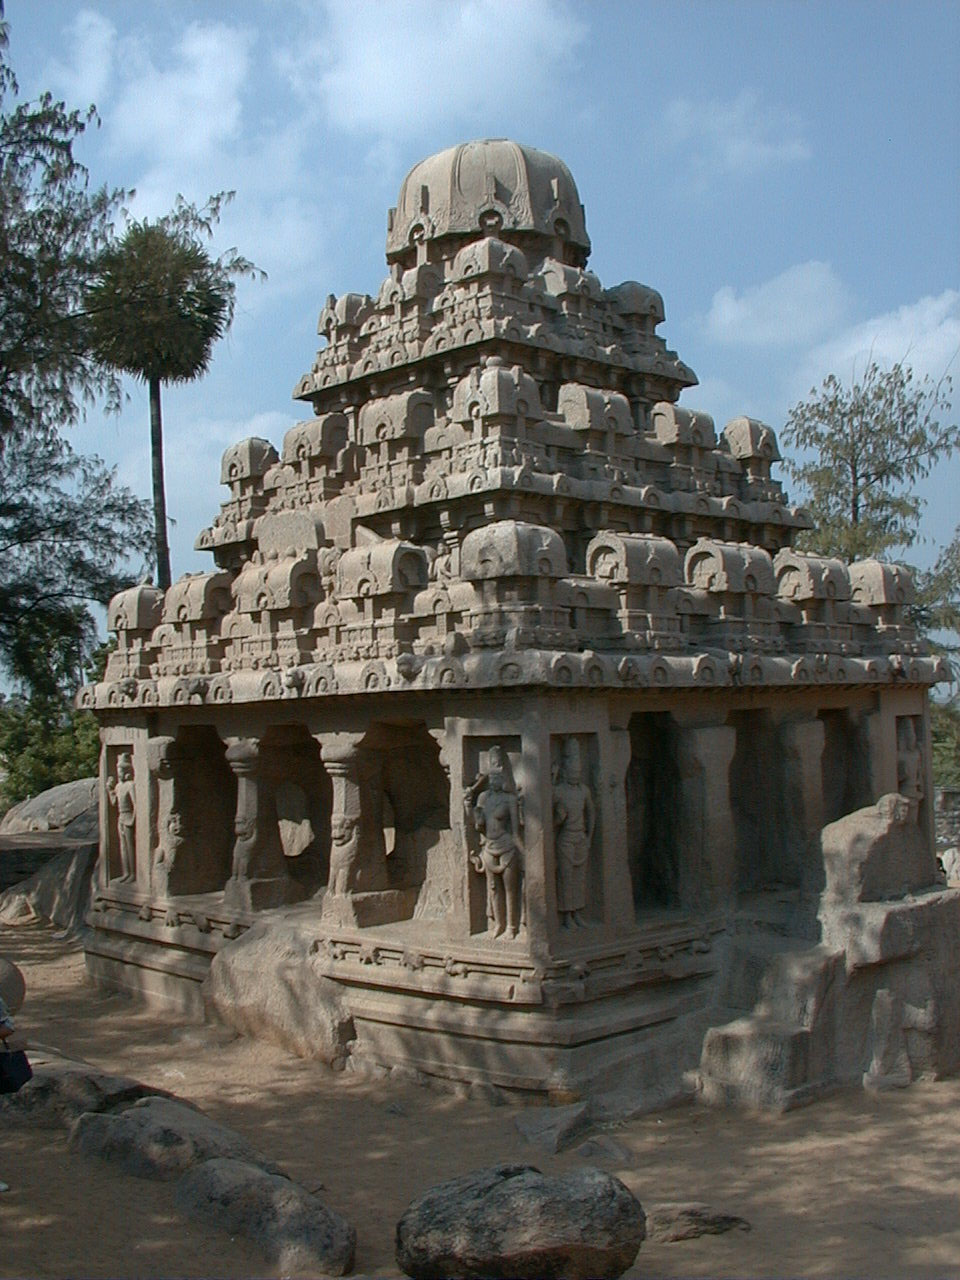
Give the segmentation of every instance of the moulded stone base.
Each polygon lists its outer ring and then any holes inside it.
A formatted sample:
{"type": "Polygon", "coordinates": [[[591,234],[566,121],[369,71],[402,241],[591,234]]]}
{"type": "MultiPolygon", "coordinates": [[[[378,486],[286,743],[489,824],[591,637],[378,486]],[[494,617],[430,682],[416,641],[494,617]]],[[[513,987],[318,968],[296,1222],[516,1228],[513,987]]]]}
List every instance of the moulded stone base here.
{"type": "Polygon", "coordinates": [[[209,956],[193,956],[181,950],[163,949],[147,942],[107,935],[95,931],[85,942],[85,959],[87,972],[93,981],[102,988],[134,994],[151,1004],[156,1004],[199,1022],[204,1020],[204,1005],[200,988],[209,968],[209,956]]]}
{"type": "Polygon", "coordinates": [[[306,890],[297,882],[289,877],[284,876],[266,879],[239,880],[233,877],[228,880],[224,889],[224,905],[232,909],[247,912],[258,911],[301,901],[306,897],[306,890]]]}
{"type": "Polygon", "coordinates": [[[419,891],[415,889],[396,889],[348,894],[332,894],[328,892],[324,897],[322,919],[324,923],[344,927],[356,927],[363,928],[406,920],[412,918],[419,891]]]}

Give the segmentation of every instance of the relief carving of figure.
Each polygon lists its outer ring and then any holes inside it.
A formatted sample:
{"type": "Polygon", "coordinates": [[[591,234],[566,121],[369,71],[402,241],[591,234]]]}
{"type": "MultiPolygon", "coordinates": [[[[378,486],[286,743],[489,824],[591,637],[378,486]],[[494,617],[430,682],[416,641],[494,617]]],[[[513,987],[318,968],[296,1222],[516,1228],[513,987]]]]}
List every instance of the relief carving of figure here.
{"type": "Polygon", "coordinates": [[[157,849],[154,861],[154,889],[159,894],[166,895],[168,891],[170,874],[176,862],[177,857],[184,842],[184,837],[182,816],[174,809],[166,820],[164,837],[157,849]]]}
{"type": "Polygon", "coordinates": [[[136,809],[132,759],[129,752],[121,752],[117,761],[118,781],[108,775],[107,788],[110,801],[117,811],[117,823],[121,868],[121,873],[118,879],[122,882],[131,882],[134,876],[136,809]]]}
{"type": "Polygon", "coordinates": [[[259,826],[256,813],[237,813],[234,825],[235,840],[233,852],[232,878],[241,881],[249,879],[249,869],[258,844],[259,826]]]}
{"type": "Polygon", "coordinates": [[[488,771],[480,775],[466,793],[464,803],[467,813],[480,836],[480,856],[470,854],[470,860],[475,869],[485,875],[487,892],[486,904],[488,928],[494,937],[516,938],[520,926],[522,887],[522,858],[519,827],[519,806],[516,794],[506,789],[505,766],[502,749],[496,745],[490,749],[488,771]]]}
{"type": "Polygon", "coordinates": [[[583,783],[579,745],[575,738],[567,738],[564,743],[561,761],[553,787],[553,814],[557,868],[558,908],[562,927],[586,926],[582,914],[586,906],[588,861],[595,823],[595,808],[590,788],[583,783]]]}
{"type": "Polygon", "coordinates": [[[329,893],[344,895],[355,889],[359,864],[360,832],[360,822],[359,815],[342,814],[333,817],[331,824],[331,845],[328,888],[329,893]]]}
{"type": "Polygon", "coordinates": [[[918,740],[916,718],[908,716],[897,718],[897,752],[898,792],[912,802],[912,812],[915,817],[924,794],[923,776],[924,772],[922,752],[918,740]]]}

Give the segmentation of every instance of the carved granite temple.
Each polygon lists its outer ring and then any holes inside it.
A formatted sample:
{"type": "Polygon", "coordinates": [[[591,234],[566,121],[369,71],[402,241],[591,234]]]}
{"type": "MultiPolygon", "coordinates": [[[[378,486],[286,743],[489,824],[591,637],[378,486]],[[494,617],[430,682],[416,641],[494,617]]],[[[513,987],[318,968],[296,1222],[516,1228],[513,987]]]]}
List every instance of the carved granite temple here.
{"type": "Polygon", "coordinates": [[[227,500],[197,541],[214,563],[163,591],[145,584],[115,597],[108,618],[118,640],[103,682],[80,692],[101,723],[101,860],[86,957],[96,979],[213,1012],[354,1069],[395,1068],[480,1086],[561,1095],[623,1082],[665,1099],[692,1068],[705,1095],[791,1104],[840,1079],[954,1069],[960,1012],[946,967],[957,968],[957,895],[939,885],[933,851],[926,690],[940,675],[906,621],[912,586],[903,569],[873,561],[849,565],[791,549],[810,517],[789,503],[771,469],[780,457],[772,429],[745,416],[724,425],[676,402],[697,379],[659,335],[664,303],[655,289],[630,281],[606,289],[586,265],[591,247],[576,185],[560,159],[497,139],[455,146],[413,167],[388,218],[387,276],[376,295],[329,296],[319,319],[322,349],[293,392],[313,416],[293,424],[279,447],[256,437],[230,447],[221,462],[227,500]]]}

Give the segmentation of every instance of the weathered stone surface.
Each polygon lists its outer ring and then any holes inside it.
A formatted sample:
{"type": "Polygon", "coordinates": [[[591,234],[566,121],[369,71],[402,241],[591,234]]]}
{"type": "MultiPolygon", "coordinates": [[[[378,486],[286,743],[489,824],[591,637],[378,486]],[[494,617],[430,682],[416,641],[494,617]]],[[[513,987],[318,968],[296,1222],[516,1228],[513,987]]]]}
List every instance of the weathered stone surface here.
{"type": "Polygon", "coordinates": [[[73,931],[82,927],[90,902],[93,871],[97,860],[96,844],[90,843],[67,849],[55,855],[30,877],[0,894],[0,922],[11,925],[30,923],[38,920],[49,921],[61,929],[73,931]]]}
{"type": "Polygon", "coordinates": [[[70,834],[80,838],[95,837],[97,832],[96,817],[98,810],[97,788],[98,780],[93,777],[59,785],[18,803],[8,810],[0,821],[0,834],[15,834],[70,829],[70,834]],[[80,823],[80,819],[92,814],[94,821],[92,831],[80,823]]]}
{"type": "Polygon", "coordinates": [[[608,1134],[600,1134],[589,1138],[578,1146],[575,1153],[578,1157],[592,1161],[602,1160],[612,1162],[618,1166],[622,1166],[632,1163],[634,1159],[633,1155],[624,1145],[608,1134]]]}
{"type": "Polygon", "coordinates": [[[169,1098],[167,1091],[153,1088],[135,1080],[98,1071],[86,1064],[53,1057],[31,1050],[29,1055],[34,1072],[33,1078],[16,1093],[0,1096],[0,1123],[26,1122],[41,1128],[69,1128],[82,1114],[108,1112],[148,1097],[169,1098]]]}
{"type": "Polygon", "coordinates": [[[0,997],[11,1014],[16,1014],[22,1005],[26,988],[22,972],[11,960],[4,956],[0,956],[0,997]]]}
{"type": "Polygon", "coordinates": [[[960,885],[960,847],[950,846],[941,853],[940,860],[946,879],[947,884],[954,887],[960,885]]]}
{"type": "Polygon", "coordinates": [[[904,1029],[905,1013],[902,999],[893,991],[887,988],[882,988],[876,992],[871,1011],[871,1044],[872,1054],[870,1064],[863,1078],[864,1087],[878,1091],[894,1088],[903,1088],[910,1084],[912,1076],[904,1029]]]}
{"type": "Polygon", "coordinates": [[[892,794],[882,797],[876,804],[856,811],[823,828],[821,839],[825,876],[825,898],[834,900],[865,902],[899,898],[919,889],[931,887],[937,883],[937,868],[933,851],[916,821],[915,807],[904,797],[892,794]]]}
{"type": "Polygon", "coordinates": [[[81,1115],[70,1133],[70,1147],[82,1154],[117,1163],[125,1172],[135,1176],[171,1180],[179,1177],[188,1169],[201,1162],[219,1158],[243,1161],[271,1173],[282,1173],[278,1166],[266,1160],[240,1134],[215,1122],[198,1110],[177,1099],[148,1097],[119,1112],[81,1115]]]}
{"type": "Polygon", "coordinates": [[[346,1220],[325,1206],[318,1198],[290,1180],[238,1159],[214,1158],[195,1166],[182,1175],[176,1189],[176,1202],[180,1211],[232,1234],[245,1236],[257,1245],[284,1276],[294,1273],[339,1276],[352,1271],[356,1244],[356,1231],[346,1220]]]}
{"type": "Polygon", "coordinates": [[[303,1057],[315,1057],[334,1065],[342,1065],[354,1034],[352,1019],[342,1006],[341,988],[318,972],[312,946],[317,931],[310,921],[299,923],[296,918],[260,922],[236,940],[220,949],[202,986],[207,1013],[238,1032],[270,1040],[303,1057]]]}
{"type": "Polygon", "coordinates": [[[571,1145],[590,1126],[591,1120],[587,1101],[558,1107],[534,1107],[525,1109],[515,1116],[515,1124],[521,1135],[531,1144],[548,1153],[556,1153],[571,1145]]]}
{"type": "Polygon", "coordinates": [[[531,1166],[500,1165],[458,1178],[430,1189],[408,1207],[397,1225],[397,1262],[415,1280],[472,1280],[484,1277],[547,1280],[593,1280],[619,1276],[633,1264],[644,1237],[644,1213],[638,1201],[620,1180],[592,1167],[550,1178],[531,1166]]]}
{"type": "Polygon", "coordinates": [[[748,1221],[741,1217],[712,1209],[709,1205],[698,1202],[664,1202],[648,1205],[646,1209],[646,1223],[647,1239],[652,1242],[667,1243],[689,1239],[708,1234],[721,1234],[733,1230],[750,1231],[751,1227],[748,1221]]]}

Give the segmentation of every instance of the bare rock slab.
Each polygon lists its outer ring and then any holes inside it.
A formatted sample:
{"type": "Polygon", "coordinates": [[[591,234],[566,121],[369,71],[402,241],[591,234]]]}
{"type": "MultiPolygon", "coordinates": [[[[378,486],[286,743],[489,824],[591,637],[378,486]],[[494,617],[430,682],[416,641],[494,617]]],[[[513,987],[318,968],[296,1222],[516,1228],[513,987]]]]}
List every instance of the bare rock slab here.
{"type": "Polygon", "coordinates": [[[298,1184],[241,1160],[222,1158],[207,1161],[187,1171],[176,1186],[176,1203],[181,1212],[233,1234],[249,1238],[284,1275],[298,1273],[340,1276],[352,1271],[356,1245],[356,1231],[347,1221],[298,1184]]]}
{"type": "Polygon", "coordinates": [[[432,1188],[408,1207],[397,1225],[396,1254],[399,1267],[415,1280],[476,1280],[511,1277],[517,1280],[600,1280],[620,1276],[633,1264],[645,1235],[645,1217],[640,1204],[626,1186],[615,1177],[590,1167],[551,1178],[530,1165],[501,1165],[472,1173],[432,1188]]]}
{"type": "Polygon", "coordinates": [[[58,785],[13,806],[0,818],[0,834],[14,834],[71,829],[81,838],[97,837],[98,798],[97,793],[98,781],[95,776],[58,785]],[[86,826],[81,833],[77,820],[86,819],[88,815],[93,815],[93,827],[89,834],[86,826]]]}
{"type": "Polygon", "coordinates": [[[282,1173],[279,1167],[267,1161],[240,1134],[214,1121],[194,1107],[176,1099],[149,1097],[121,1111],[109,1114],[86,1114],[79,1117],[70,1134],[69,1147],[83,1155],[117,1163],[127,1173],[138,1177],[172,1180],[180,1177],[190,1168],[205,1161],[221,1158],[240,1160],[274,1174],[282,1173]]]}
{"type": "Polygon", "coordinates": [[[646,1213],[646,1223],[647,1237],[651,1242],[664,1243],[676,1242],[708,1234],[722,1234],[732,1230],[750,1231],[752,1226],[742,1217],[717,1211],[701,1202],[665,1202],[648,1206],[646,1213]]]}
{"type": "Polygon", "coordinates": [[[591,1118],[587,1101],[555,1107],[533,1107],[524,1109],[515,1116],[515,1124],[521,1135],[531,1144],[548,1153],[556,1153],[571,1145],[590,1127],[591,1118]]]}

